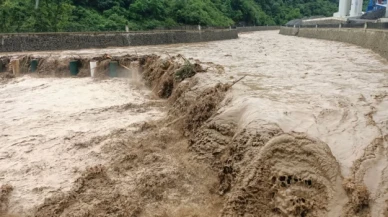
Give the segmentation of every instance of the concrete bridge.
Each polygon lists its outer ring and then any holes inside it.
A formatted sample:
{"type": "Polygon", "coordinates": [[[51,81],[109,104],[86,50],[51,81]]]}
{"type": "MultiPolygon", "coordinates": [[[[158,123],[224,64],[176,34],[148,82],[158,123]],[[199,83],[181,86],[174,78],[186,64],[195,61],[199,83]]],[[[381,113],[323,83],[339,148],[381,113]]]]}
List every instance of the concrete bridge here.
{"type": "MultiPolygon", "coordinates": [[[[348,17],[359,17],[363,14],[362,12],[363,4],[363,0],[340,0],[339,3],[339,8],[338,12],[333,15],[335,17],[339,17],[343,18],[348,17]]],[[[388,15],[386,12],[386,17],[388,17],[388,15]]]]}

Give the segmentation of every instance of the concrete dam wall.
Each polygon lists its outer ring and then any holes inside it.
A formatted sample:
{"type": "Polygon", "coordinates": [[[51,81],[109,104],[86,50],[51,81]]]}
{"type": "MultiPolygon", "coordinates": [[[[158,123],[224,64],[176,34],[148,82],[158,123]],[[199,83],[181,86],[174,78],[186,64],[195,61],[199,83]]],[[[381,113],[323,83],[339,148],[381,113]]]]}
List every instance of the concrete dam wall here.
{"type": "Polygon", "coordinates": [[[260,31],[278,30],[280,29],[280,26],[253,26],[249,27],[238,27],[236,28],[239,33],[241,32],[245,32],[260,31]]]}
{"type": "Polygon", "coordinates": [[[234,39],[238,39],[238,30],[233,29],[231,30],[193,31],[179,31],[157,32],[148,32],[126,33],[119,32],[107,33],[37,33],[15,34],[0,34],[0,52],[40,51],[59,50],[72,50],[92,48],[120,47],[131,46],[153,45],[202,42],[221,40],[234,39]]]}
{"type": "Polygon", "coordinates": [[[388,59],[388,31],[380,30],[351,29],[347,29],[319,28],[303,28],[281,27],[280,34],[287,35],[309,38],[321,39],[342,42],[354,44],[362,47],[370,49],[379,54],[384,58],[388,59]]]}

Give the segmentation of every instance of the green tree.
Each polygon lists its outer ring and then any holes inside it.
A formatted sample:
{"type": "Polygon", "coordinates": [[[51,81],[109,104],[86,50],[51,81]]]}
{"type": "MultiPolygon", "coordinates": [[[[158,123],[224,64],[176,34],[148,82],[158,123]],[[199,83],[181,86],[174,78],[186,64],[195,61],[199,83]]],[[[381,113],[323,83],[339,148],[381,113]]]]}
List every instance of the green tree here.
{"type": "Polygon", "coordinates": [[[192,25],[198,25],[198,24],[210,26],[228,26],[234,23],[233,21],[220,11],[212,1],[208,0],[182,0],[177,2],[175,6],[176,16],[177,22],[192,25]]]}
{"type": "Polygon", "coordinates": [[[41,32],[54,32],[63,31],[71,23],[72,13],[74,6],[71,5],[69,0],[40,0],[40,5],[38,9],[34,10],[31,17],[29,25],[36,31],[41,32]]]}
{"type": "Polygon", "coordinates": [[[35,0],[0,0],[0,32],[28,32],[87,31],[123,31],[126,24],[133,30],[151,29],[159,27],[167,27],[183,25],[227,26],[232,25],[273,25],[283,24],[292,19],[319,15],[330,16],[337,11],[338,0],[221,0],[40,0],[40,7],[35,11],[35,0]]]}
{"type": "Polygon", "coordinates": [[[0,22],[0,32],[20,32],[24,30],[23,27],[25,22],[28,18],[29,11],[28,8],[29,7],[28,3],[23,1],[1,0],[0,3],[0,15],[2,22],[0,22]]]}

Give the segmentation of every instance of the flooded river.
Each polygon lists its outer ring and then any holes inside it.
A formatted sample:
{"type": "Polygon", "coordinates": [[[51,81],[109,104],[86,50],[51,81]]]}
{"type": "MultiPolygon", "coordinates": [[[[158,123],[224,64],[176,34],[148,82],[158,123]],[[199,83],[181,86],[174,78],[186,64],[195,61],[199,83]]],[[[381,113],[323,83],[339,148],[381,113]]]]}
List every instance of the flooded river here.
{"type": "MultiPolygon", "coordinates": [[[[72,55],[89,56],[99,54],[147,54],[154,53],[164,56],[181,54],[187,58],[197,59],[203,62],[211,62],[224,66],[224,72],[216,75],[209,82],[230,82],[246,75],[242,81],[235,85],[228,95],[229,102],[219,111],[216,121],[222,122],[233,121],[240,128],[258,129],[268,124],[279,128],[285,133],[302,133],[327,145],[339,166],[338,175],[333,172],[332,176],[350,177],[360,183],[364,183],[370,193],[372,216],[382,216],[387,208],[388,192],[388,84],[388,62],[372,51],[348,44],[335,42],[279,35],[277,31],[270,31],[241,34],[237,40],[192,44],[101,49],[93,49],[73,51],[50,52],[54,56],[67,56],[72,55]]],[[[18,176],[14,168],[27,170],[30,168],[11,161],[4,163],[8,155],[18,163],[22,157],[17,152],[27,152],[36,151],[43,153],[48,150],[44,147],[32,151],[29,145],[43,138],[25,138],[28,134],[25,123],[17,122],[35,110],[13,102],[21,97],[25,97],[24,103],[38,103],[42,110],[51,110],[50,105],[42,104],[33,94],[38,91],[47,96],[53,92],[52,82],[37,80],[32,83],[23,80],[16,86],[9,84],[0,89],[1,120],[3,135],[0,139],[3,148],[12,146],[16,143],[24,144],[23,148],[5,151],[0,148],[0,170],[18,176]],[[33,91],[27,96],[21,96],[19,91],[33,91]],[[7,114],[11,110],[19,114],[7,114]]],[[[78,101],[87,101],[91,107],[112,106],[128,101],[126,95],[121,95],[116,101],[105,101],[107,96],[90,94],[68,104],[55,114],[43,112],[40,117],[56,116],[58,122],[71,110],[76,113],[85,110],[77,105],[78,101]]],[[[100,120],[106,118],[113,123],[104,122],[107,126],[117,122],[118,118],[108,118],[109,114],[105,114],[98,118],[87,114],[73,123],[71,127],[66,127],[66,131],[79,131],[88,127],[86,122],[94,121],[93,130],[102,131],[107,127],[100,124],[100,120]]],[[[35,129],[38,134],[51,134],[54,129],[44,128],[50,126],[61,127],[60,123],[51,123],[39,126],[40,121],[30,117],[27,127],[31,130],[35,129]]],[[[76,89],[87,84],[88,80],[74,82],[71,95],[78,97],[76,89]]],[[[97,93],[102,90],[94,84],[87,91],[97,93]]],[[[117,91],[117,87],[111,90],[108,83],[101,83],[102,87],[108,91],[117,91]]],[[[333,202],[344,205],[347,201],[339,196],[333,202]]],[[[333,212],[331,216],[341,216],[333,203],[333,212]]],[[[33,182],[38,177],[30,176],[24,178],[29,182],[33,182]]],[[[323,165],[309,171],[328,169],[323,165]]],[[[64,81],[54,81],[63,89],[64,81]]],[[[56,163],[63,163],[80,157],[74,157],[56,163]]],[[[47,144],[48,148],[56,143],[54,139],[47,144]]],[[[35,159],[27,159],[31,168],[35,159]]],[[[46,53],[31,52],[35,55],[46,55],[46,53]]],[[[128,113],[127,120],[132,119],[132,115],[128,113]]],[[[56,187],[61,182],[52,182],[56,187]]],[[[50,140],[50,136],[46,136],[44,140],[50,140]]],[[[155,116],[152,112],[144,114],[155,116]]],[[[76,133],[72,133],[76,136],[83,136],[76,133]]]]}

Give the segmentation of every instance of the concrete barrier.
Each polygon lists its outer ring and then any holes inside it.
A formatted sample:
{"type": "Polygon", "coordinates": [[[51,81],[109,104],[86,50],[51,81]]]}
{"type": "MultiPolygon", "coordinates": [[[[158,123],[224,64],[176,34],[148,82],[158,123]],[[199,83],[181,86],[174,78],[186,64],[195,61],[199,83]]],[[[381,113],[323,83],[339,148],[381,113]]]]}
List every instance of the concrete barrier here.
{"type": "Polygon", "coordinates": [[[18,76],[20,75],[20,60],[18,59],[14,59],[16,60],[12,60],[11,63],[12,67],[13,75],[18,76]]]}
{"type": "Polygon", "coordinates": [[[330,24],[340,24],[347,23],[347,19],[342,18],[326,17],[324,18],[320,18],[312,19],[302,20],[302,25],[313,25],[330,24]]]}
{"type": "Polygon", "coordinates": [[[296,36],[298,35],[299,29],[300,28],[293,28],[285,27],[281,27],[280,30],[279,34],[285,35],[296,36]]]}
{"type": "Polygon", "coordinates": [[[280,34],[287,35],[309,38],[328,40],[348,43],[360,46],[364,48],[370,49],[379,54],[384,58],[388,59],[388,31],[380,30],[351,29],[343,29],[345,28],[338,29],[330,28],[324,29],[316,28],[300,28],[300,29],[288,27],[282,27],[280,30],[280,34]],[[294,33],[297,31],[296,35],[294,33]]]}
{"type": "Polygon", "coordinates": [[[59,50],[72,50],[92,48],[120,47],[131,46],[153,45],[203,42],[221,40],[234,39],[238,39],[238,30],[231,30],[194,31],[178,31],[156,32],[125,33],[121,32],[105,33],[37,33],[15,34],[0,34],[0,52],[40,51],[59,50]]]}
{"type": "Polygon", "coordinates": [[[244,32],[261,31],[275,30],[279,30],[280,28],[280,26],[253,26],[249,27],[238,27],[236,28],[239,33],[244,32]]]}
{"type": "Polygon", "coordinates": [[[96,72],[95,74],[97,65],[98,62],[96,61],[91,61],[90,64],[90,69],[91,77],[96,77],[96,72]]]}

